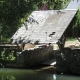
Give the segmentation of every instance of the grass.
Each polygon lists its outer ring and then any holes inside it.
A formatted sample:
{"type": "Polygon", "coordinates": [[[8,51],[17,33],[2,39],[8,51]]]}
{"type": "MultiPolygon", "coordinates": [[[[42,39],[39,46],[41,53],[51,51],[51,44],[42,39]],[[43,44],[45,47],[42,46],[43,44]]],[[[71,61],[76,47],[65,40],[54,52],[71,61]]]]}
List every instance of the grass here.
{"type": "Polygon", "coordinates": [[[76,41],[78,39],[74,38],[67,38],[66,41],[76,41]]]}

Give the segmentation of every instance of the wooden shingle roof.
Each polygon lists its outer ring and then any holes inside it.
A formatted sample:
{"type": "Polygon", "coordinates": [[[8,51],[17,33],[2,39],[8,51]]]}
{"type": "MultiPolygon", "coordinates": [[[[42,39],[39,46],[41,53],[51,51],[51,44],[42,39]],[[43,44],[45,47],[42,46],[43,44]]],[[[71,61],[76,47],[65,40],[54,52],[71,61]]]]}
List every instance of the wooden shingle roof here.
{"type": "Polygon", "coordinates": [[[27,20],[20,29],[19,28],[13,36],[12,35],[13,42],[14,44],[15,40],[21,39],[23,42],[27,42],[26,43],[30,41],[31,43],[35,43],[37,41],[40,43],[56,43],[58,42],[58,38],[59,40],[63,34],[70,23],[75,15],[77,11],[78,10],[47,10],[43,11],[33,11],[30,16],[29,16],[27,20]]]}

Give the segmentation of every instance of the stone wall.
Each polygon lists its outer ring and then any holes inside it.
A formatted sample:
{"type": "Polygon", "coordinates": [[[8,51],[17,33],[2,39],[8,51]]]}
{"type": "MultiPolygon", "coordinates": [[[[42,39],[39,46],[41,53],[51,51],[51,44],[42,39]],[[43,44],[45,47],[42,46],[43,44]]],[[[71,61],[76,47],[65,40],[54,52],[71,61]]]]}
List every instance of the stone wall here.
{"type": "Polygon", "coordinates": [[[23,66],[27,66],[25,67],[36,65],[41,63],[52,58],[53,58],[54,54],[53,53],[53,47],[51,46],[44,46],[46,47],[37,48],[33,50],[26,50],[21,53],[18,54],[17,59],[17,64],[23,64],[23,66]]]}

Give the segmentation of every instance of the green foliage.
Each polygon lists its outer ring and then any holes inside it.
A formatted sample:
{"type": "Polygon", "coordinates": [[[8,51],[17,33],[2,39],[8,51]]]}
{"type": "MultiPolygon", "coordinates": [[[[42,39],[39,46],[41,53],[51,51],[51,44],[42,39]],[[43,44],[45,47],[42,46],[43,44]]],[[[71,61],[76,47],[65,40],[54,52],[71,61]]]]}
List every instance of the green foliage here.
{"type": "Polygon", "coordinates": [[[79,10],[76,16],[77,17],[76,24],[79,25],[80,25],[80,12],[79,10]]]}
{"type": "Polygon", "coordinates": [[[76,15],[76,18],[75,25],[73,25],[73,28],[77,28],[80,27],[79,24],[80,26],[80,11],[78,11],[76,15]]]}
{"type": "Polygon", "coordinates": [[[75,41],[78,39],[74,38],[70,37],[72,38],[67,38],[66,41],[72,41],[70,42],[75,41]]]}
{"type": "Polygon", "coordinates": [[[1,56],[2,60],[5,60],[5,49],[6,51],[5,47],[1,53],[1,56]]]}
{"type": "Polygon", "coordinates": [[[6,60],[11,61],[17,60],[16,59],[16,57],[14,55],[14,50],[11,50],[8,54],[7,51],[9,49],[4,48],[2,52],[1,53],[1,58],[0,59],[4,61],[6,60]]]}
{"type": "Polygon", "coordinates": [[[1,36],[2,29],[2,25],[0,23],[0,41],[1,43],[2,34],[1,36]]]}
{"type": "Polygon", "coordinates": [[[70,0],[0,0],[0,34],[1,32],[0,36],[2,36],[1,41],[6,41],[8,37],[9,39],[14,33],[24,22],[30,13],[35,10],[39,10],[40,7],[45,4],[48,4],[49,8],[52,9],[61,9],[64,2],[65,3],[69,1],[70,0]]]}
{"type": "Polygon", "coordinates": [[[7,60],[12,60],[10,61],[16,60],[16,57],[14,57],[14,51],[13,49],[7,58],[7,60]]]}
{"type": "Polygon", "coordinates": [[[2,31],[2,24],[0,24],[0,35],[2,31]]]}

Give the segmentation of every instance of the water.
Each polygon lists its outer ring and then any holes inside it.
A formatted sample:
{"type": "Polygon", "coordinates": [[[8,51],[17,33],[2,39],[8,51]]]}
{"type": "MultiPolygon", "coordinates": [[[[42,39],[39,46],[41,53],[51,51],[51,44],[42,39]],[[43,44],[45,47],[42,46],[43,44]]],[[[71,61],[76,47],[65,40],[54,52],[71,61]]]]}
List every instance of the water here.
{"type": "Polygon", "coordinates": [[[51,67],[42,67],[44,68],[34,69],[16,69],[4,68],[0,68],[0,80],[80,80],[80,77],[78,76],[65,75],[61,75],[55,74],[53,68],[51,67]]]}

